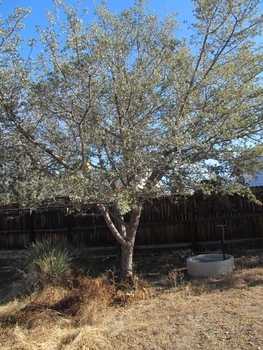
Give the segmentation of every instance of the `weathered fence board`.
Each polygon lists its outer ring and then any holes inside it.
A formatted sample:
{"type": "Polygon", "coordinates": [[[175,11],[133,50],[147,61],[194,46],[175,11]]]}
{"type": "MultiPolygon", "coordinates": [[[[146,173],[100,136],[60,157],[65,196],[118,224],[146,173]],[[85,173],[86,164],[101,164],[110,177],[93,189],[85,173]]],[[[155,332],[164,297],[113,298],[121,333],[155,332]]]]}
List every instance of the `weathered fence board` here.
{"type": "MultiPolygon", "coordinates": [[[[214,196],[205,199],[200,196],[177,199],[165,197],[145,204],[136,238],[136,247],[157,246],[187,246],[191,245],[196,249],[202,250],[210,246],[216,247],[220,244],[221,234],[217,225],[222,224],[226,225],[225,239],[228,245],[239,246],[242,240],[244,244],[260,245],[263,241],[263,210],[261,205],[249,201],[244,197],[237,196],[219,197],[214,196]]],[[[32,242],[37,240],[54,239],[65,240],[76,245],[82,244],[91,248],[109,247],[116,248],[117,244],[115,239],[102,218],[93,207],[88,209],[85,216],[81,215],[68,214],[66,208],[51,208],[47,210],[27,211],[12,210],[4,209],[0,210],[0,249],[22,249],[32,242]]],[[[256,193],[258,199],[263,201],[263,189],[256,193]]]]}

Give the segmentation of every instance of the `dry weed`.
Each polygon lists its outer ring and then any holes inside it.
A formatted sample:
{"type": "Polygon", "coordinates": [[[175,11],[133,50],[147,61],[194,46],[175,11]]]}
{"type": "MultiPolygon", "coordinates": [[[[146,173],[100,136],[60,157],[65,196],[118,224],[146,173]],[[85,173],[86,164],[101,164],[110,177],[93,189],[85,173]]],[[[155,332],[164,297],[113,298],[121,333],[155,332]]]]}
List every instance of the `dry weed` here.
{"type": "Polygon", "coordinates": [[[174,269],[170,271],[169,271],[168,275],[168,279],[173,287],[181,286],[181,287],[183,286],[184,272],[180,269],[174,269]]]}
{"type": "Polygon", "coordinates": [[[16,300],[6,303],[8,304],[2,305],[0,307],[0,322],[4,322],[9,317],[15,314],[20,310],[27,305],[28,301],[26,300],[23,301],[15,299],[16,300]]]}
{"type": "Polygon", "coordinates": [[[47,307],[48,308],[52,307],[57,301],[58,302],[66,296],[68,292],[68,289],[58,286],[46,286],[45,289],[36,293],[31,294],[29,299],[32,303],[42,305],[47,307]]]}
{"type": "Polygon", "coordinates": [[[208,350],[235,349],[233,350],[263,349],[262,311],[263,295],[263,271],[262,262],[259,258],[247,256],[236,261],[236,270],[231,274],[215,278],[190,278],[185,275],[181,279],[178,268],[166,269],[163,277],[175,279],[177,284],[176,288],[155,289],[139,279],[130,284],[117,284],[113,271],[110,277],[106,274],[99,278],[77,277],[72,282],[71,289],[47,288],[39,294],[34,294],[23,302],[15,301],[0,308],[0,319],[2,324],[0,330],[0,350],[114,350],[143,350],[147,349],[162,350],[208,350]],[[14,317],[11,323],[3,322],[10,316],[14,317]]]}

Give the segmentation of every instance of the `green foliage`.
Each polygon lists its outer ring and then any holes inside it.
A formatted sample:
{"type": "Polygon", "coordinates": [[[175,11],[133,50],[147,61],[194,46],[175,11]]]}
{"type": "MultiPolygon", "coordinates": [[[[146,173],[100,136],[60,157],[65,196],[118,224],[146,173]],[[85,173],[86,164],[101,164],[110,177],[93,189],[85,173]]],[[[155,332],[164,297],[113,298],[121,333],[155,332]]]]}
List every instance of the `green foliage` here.
{"type": "MultiPolygon", "coordinates": [[[[211,161],[224,169],[221,176],[239,185],[242,174],[255,172],[258,167],[257,157],[263,153],[260,147],[260,136],[262,132],[262,87],[263,55],[259,40],[262,27],[262,16],[258,15],[259,0],[250,1],[249,7],[245,1],[222,1],[215,6],[215,1],[194,1],[196,21],[193,25],[193,34],[188,40],[177,37],[178,24],[175,16],[169,15],[163,20],[145,10],[145,1],[137,1],[134,6],[119,13],[111,13],[105,4],[96,8],[96,20],[86,25],[86,11],[81,12],[62,1],[55,1],[55,11],[48,11],[49,26],[46,30],[37,29],[46,53],[26,62],[17,52],[5,56],[1,64],[0,75],[3,82],[0,93],[2,144],[4,148],[0,150],[4,166],[0,169],[3,178],[1,190],[3,201],[15,201],[36,203],[59,194],[69,195],[75,203],[91,198],[98,202],[114,204],[122,215],[132,210],[140,200],[172,191],[186,194],[200,187],[200,182],[213,178],[215,173],[211,169],[211,161]],[[65,13],[59,21],[57,17],[61,12],[65,13]],[[54,25],[54,21],[60,23],[60,27],[54,25]]],[[[0,28],[4,38],[1,46],[4,53],[10,42],[15,39],[28,12],[20,9],[0,28]],[[10,30],[15,25],[15,38],[10,30]]],[[[225,190],[232,191],[232,186],[225,186],[225,190]]]]}
{"type": "MultiPolygon", "coordinates": [[[[133,245],[143,203],[148,199],[172,192],[184,195],[199,189],[208,194],[218,191],[226,193],[247,193],[241,176],[256,173],[261,162],[263,125],[262,109],[263,97],[262,79],[263,65],[263,51],[260,39],[263,28],[263,18],[258,9],[261,1],[207,0],[193,1],[195,20],[191,27],[192,35],[184,39],[177,35],[178,23],[174,14],[161,19],[145,10],[145,1],[136,1],[134,6],[119,13],[111,13],[104,3],[96,8],[96,20],[87,24],[86,14],[60,0],[55,2],[55,11],[48,13],[49,27],[44,30],[38,29],[44,52],[34,59],[24,60],[12,44],[17,38],[19,28],[11,15],[9,23],[2,23],[1,34],[5,39],[0,43],[3,56],[0,60],[0,135],[1,139],[0,152],[0,199],[4,202],[17,201],[32,206],[54,196],[68,195],[75,206],[86,200],[98,203],[110,229],[123,247],[133,245]],[[222,169],[219,182],[215,168],[222,169]],[[62,11],[62,18],[57,18],[62,11]],[[14,32],[9,30],[14,25],[14,32]]],[[[15,13],[21,23],[26,13],[20,10],[15,13]]]]}
{"type": "Polygon", "coordinates": [[[17,276],[17,281],[14,285],[14,289],[21,295],[35,290],[42,289],[48,285],[53,285],[55,286],[62,285],[66,286],[72,273],[73,262],[76,255],[74,249],[60,242],[53,242],[50,240],[33,243],[21,254],[21,258],[16,262],[17,276]]]}

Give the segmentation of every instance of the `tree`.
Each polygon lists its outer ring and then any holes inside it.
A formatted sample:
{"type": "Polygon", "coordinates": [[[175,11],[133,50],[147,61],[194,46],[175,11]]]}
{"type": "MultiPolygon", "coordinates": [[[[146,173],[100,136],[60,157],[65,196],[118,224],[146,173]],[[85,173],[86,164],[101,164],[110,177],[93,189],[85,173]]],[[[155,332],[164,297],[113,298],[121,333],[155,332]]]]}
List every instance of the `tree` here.
{"type": "Polygon", "coordinates": [[[196,22],[192,25],[193,35],[189,38],[180,38],[175,17],[171,15],[162,20],[145,10],[144,1],[137,0],[135,5],[119,14],[111,13],[105,5],[97,6],[95,21],[85,25],[85,15],[60,0],[54,13],[49,12],[50,26],[40,32],[44,52],[27,63],[20,58],[15,66],[13,55],[7,55],[7,63],[1,62],[1,76],[5,76],[6,84],[0,87],[1,132],[9,146],[9,156],[2,156],[2,175],[6,183],[1,189],[3,199],[35,203],[59,195],[68,195],[75,204],[88,200],[96,202],[109,228],[122,247],[122,278],[128,278],[133,275],[132,258],[135,239],[142,209],[146,200],[173,192],[185,194],[205,186],[206,180],[218,177],[215,168],[223,169],[220,175],[225,180],[219,191],[249,193],[240,181],[240,174],[250,173],[252,161],[256,165],[258,156],[262,154],[261,140],[263,123],[262,106],[263,90],[261,84],[263,65],[263,53],[259,35],[262,30],[263,17],[257,15],[260,0],[234,1],[194,0],[196,22]],[[57,17],[62,8],[67,19],[63,22],[57,17]],[[15,174],[16,182],[11,181],[15,174]]]}

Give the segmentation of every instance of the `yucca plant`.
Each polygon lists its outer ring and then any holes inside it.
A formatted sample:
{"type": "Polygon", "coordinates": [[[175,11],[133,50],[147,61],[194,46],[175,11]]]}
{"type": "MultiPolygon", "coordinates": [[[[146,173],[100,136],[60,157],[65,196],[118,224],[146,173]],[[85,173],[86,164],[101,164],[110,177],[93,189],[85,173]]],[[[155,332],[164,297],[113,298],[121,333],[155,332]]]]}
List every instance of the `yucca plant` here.
{"type": "Polygon", "coordinates": [[[20,290],[20,293],[24,293],[31,292],[38,289],[42,289],[47,285],[65,285],[67,282],[72,272],[73,262],[75,254],[76,254],[74,249],[62,242],[47,240],[46,241],[33,243],[22,253],[20,259],[16,262],[17,280],[13,287],[20,290]]]}

